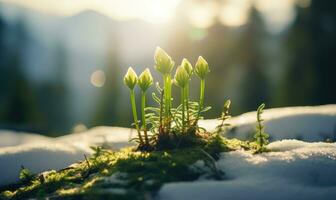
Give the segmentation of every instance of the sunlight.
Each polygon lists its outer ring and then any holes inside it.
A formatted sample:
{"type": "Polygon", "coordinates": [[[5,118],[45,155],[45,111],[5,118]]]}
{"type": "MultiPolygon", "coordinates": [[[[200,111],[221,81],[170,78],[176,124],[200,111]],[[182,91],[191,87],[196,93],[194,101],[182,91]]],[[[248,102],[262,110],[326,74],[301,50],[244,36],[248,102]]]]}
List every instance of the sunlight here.
{"type": "Polygon", "coordinates": [[[146,21],[153,23],[163,23],[169,21],[172,17],[179,2],[179,0],[147,0],[149,1],[145,1],[142,15],[139,17],[146,21]]]}
{"type": "Polygon", "coordinates": [[[101,0],[97,1],[85,0],[78,1],[72,0],[60,0],[56,1],[36,0],[30,0],[29,2],[24,0],[0,0],[1,1],[7,1],[16,4],[31,8],[45,13],[52,14],[62,15],[67,16],[75,15],[77,13],[87,10],[93,10],[99,12],[112,18],[118,20],[125,20],[138,18],[151,23],[163,23],[169,21],[174,14],[177,6],[180,2],[180,0],[101,0]]]}
{"type": "Polygon", "coordinates": [[[295,18],[295,14],[294,5],[296,4],[301,7],[307,7],[311,5],[311,0],[284,0],[280,1],[274,0],[240,0],[206,1],[190,0],[186,1],[176,0],[99,0],[95,1],[89,0],[83,0],[79,1],[73,0],[60,0],[56,1],[48,0],[0,0],[0,2],[8,2],[27,7],[49,14],[54,14],[64,16],[71,16],[86,10],[92,10],[110,17],[116,20],[124,21],[127,20],[138,19],[155,24],[160,24],[170,22],[175,15],[178,6],[184,5],[182,12],[186,15],[190,24],[197,28],[210,28],[217,20],[224,25],[234,27],[244,25],[248,20],[249,9],[253,3],[262,15],[270,32],[278,32],[285,29],[295,18]]]}

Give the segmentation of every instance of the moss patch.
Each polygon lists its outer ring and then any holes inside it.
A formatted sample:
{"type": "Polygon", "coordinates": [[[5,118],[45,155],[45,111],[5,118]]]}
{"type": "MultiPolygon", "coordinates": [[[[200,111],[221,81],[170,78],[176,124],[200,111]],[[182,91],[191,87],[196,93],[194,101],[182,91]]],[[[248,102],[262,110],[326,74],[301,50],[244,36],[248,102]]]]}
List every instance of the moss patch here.
{"type": "Polygon", "coordinates": [[[218,159],[221,152],[229,151],[243,148],[248,149],[252,148],[252,144],[235,139],[226,139],[220,136],[215,136],[205,145],[189,148],[175,149],[164,151],[142,152],[136,151],[132,148],[128,148],[115,152],[106,149],[96,148],[96,152],[93,156],[60,171],[49,171],[36,175],[28,182],[23,182],[1,193],[0,199],[10,199],[43,198],[48,197],[52,199],[104,199],[108,198],[125,199],[146,199],[154,196],[164,183],[184,181],[193,181],[201,177],[212,179],[225,179],[225,174],[216,167],[215,159],[218,159]]]}

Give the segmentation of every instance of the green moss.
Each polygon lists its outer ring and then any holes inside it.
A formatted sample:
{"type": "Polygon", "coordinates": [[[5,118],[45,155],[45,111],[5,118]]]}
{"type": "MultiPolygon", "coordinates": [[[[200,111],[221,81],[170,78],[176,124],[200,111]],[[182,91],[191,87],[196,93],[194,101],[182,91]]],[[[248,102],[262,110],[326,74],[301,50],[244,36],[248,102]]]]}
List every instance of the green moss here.
{"type": "Polygon", "coordinates": [[[146,199],[147,196],[155,196],[156,193],[164,183],[184,181],[193,181],[197,179],[201,176],[206,176],[210,178],[225,178],[224,173],[219,171],[216,167],[214,160],[218,159],[220,153],[241,148],[250,149],[250,144],[236,139],[227,139],[217,135],[208,139],[206,145],[197,145],[191,148],[173,149],[165,151],[142,152],[129,148],[114,152],[96,147],[96,153],[91,157],[81,162],[59,171],[50,171],[34,176],[32,180],[27,183],[23,183],[18,187],[5,191],[1,193],[0,199],[11,199],[40,198],[51,197],[57,199],[104,199],[108,198],[125,199],[146,199]],[[191,167],[199,160],[203,160],[204,166],[200,167],[191,167]]]}

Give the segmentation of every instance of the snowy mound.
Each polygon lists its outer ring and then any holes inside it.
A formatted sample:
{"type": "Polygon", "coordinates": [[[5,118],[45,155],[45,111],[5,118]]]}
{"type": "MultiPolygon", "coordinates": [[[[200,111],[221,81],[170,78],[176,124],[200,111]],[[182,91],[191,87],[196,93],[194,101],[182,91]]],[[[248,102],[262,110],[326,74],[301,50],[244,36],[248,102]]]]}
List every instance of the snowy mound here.
{"type": "Polygon", "coordinates": [[[0,185],[4,185],[14,183],[19,181],[19,173],[21,169],[21,165],[29,169],[35,173],[53,169],[60,169],[70,165],[76,161],[83,160],[83,155],[89,153],[71,146],[58,143],[46,142],[42,144],[36,144],[30,145],[28,144],[16,147],[6,147],[0,149],[0,171],[2,172],[0,175],[0,185]]]}
{"type": "Polygon", "coordinates": [[[33,134],[25,133],[17,133],[6,131],[0,131],[1,144],[0,149],[0,171],[2,172],[0,175],[0,186],[17,182],[19,179],[19,173],[22,165],[30,170],[34,173],[38,173],[47,170],[55,169],[58,170],[66,167],[73,163],[84,159],[84,154],[89,155],[92,153],[90,146],[99,145],[108,146],[109,148],[116,149],[131,145],[128,141],[132,136],[132,129],[113,127],[97,127],[82,133],[76,133],[56,138],[50,138],[33,134]]]}
{"type": "MultiPolygon", "coordinates": [[[[266,132],[271,135],[270,141],[274,141],[282,139],[297,139],[305,141],[324,141],[328,140],[336,141],[336,105],[326,105],[322,106],[312,106],[298,107],[276,108],[264,110],[262,117],[265,120],[266,132]]],[[[256,112],[249,112],[236,117],[231,118],[229,122],[232,126],[225,136],[231,138],[246,139],[250,139],[253,135],[255,129],[256,119],[256,112]]],[[[214,130],[216,126],[220,123],[218,120],[204,120],[200,125],[210,130],[214,130]]]]}
{"type": "MultiPolygon", "coordinates": [[[[135,135],[134,130],[126,128],[110,127],[96,127],[85,132],[72,134],[56,138],[51,138],[34,134],[26,133],[17,133],[9,131],[0,131],[0,171],[0,186],[17,182],[21,165],[29,168],[32,172],[36,173],[51,169],[59,169],[67,167],[70,164],[83,159],[84,154],[88,155],[92,152],[89,146],[100,145],[107,146],[113,149],[118,149],[132,144],[127,141],[135,135]]],[[[335,142],[336,134],[336,105],[325,105],[327,106],[305,107],[281,108],[265,110],[263,117],[265,120],[266,130],[272,137],[273,141],[280,139],[291,139],[300,138],[306,141],[325,141],[325,139],[331,139],[335,142]]],[[[230,122],[234,127],[226,134],[230,137],[237,137],[242,139],[249,138],[254,130],[256,116],[256,112],[248,113],[232,118],[230,122]]],[[[281,147],[277,142],[270,144],[270,148],[277,149],[281,152],[298,150],[301,143],[287,141],[281,147]]],[[[219,122],[216,120],[205,120],[200,122],[202,126],[210,130],[217,126],[219,122]]],[[[322,143],[314,143],[308,145],[317,145],[321,148],[327,146],[331,149],[330,144],[322,143]]],[[[229,157],[236,154],[243,155],[243,151],[225,155],[229,157]]],[[[307,148],[308,143],[302,143],[307,148]]],[[[270,152],[269,156],[275,154],[270,152]]],[[[332,147],[332,151],[336,151],[332,147]]]]}
{"type": "Polygon", "coordinates": [[[1,130],[0,133],[0,149],[1,147],[14,146],[19,145],[27,143],[32,144],[42,143],[50,140],[50,138],[40,135],[36,134],[26,133],[9,131],[5,130],[1,130]]]}
{"type": "Polygon", "coordinates": [[[310,143],[294,140],[285,140],[272,143],[268,147],[276,152],[264,153],[257,156],[245,151],[237,151],[222,154],[218,164],[219,168],[225,172],[227,180],[221,181],[212,181],[202,180],[194,182],[176,183],[172,183],[164,185],[158,194],[161,200],[179,200],[188,199],[199,200],[210,199],[214,200],[231,199],[277,199],[281,200],[286,199],[304,199],[308,200],[323,199],[335,199],[336,191],[336,143],[310,143]]]}

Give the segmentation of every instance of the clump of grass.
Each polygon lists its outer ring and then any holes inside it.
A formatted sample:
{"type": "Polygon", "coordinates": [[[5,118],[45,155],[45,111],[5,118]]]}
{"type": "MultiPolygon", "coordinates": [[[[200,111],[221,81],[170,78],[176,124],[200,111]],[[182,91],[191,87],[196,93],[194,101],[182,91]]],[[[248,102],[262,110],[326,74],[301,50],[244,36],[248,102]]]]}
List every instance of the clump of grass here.
{"type": "Polygon", "coordinates": [[[174,79],[172,79],[171,74],[174,68],[175,63],[169,55],[162,49],[158,47],[154,56],[155,68],[162,76],[163,89],[157,82],[157,93],[152,95],[154,100],[158,103],[159,107],[146,107],[145,103],[146,99],[145,92],[152,85],[153,80],[148,68],[138,77],[132,68],[128,69],[123,82],[129,87],[131,96],[131,101],[134,123],[138,133],[137,140],[139,144],[138,150],[146,150],[144,151],[171,149],[171,148],[186,147],[202,143],[208,136],[205,130],[198,127],[198,120],[202,118],[201,113],[205,112],[211,108],[204,106],[205,79],[209,71],[209,67],[204,58],[200,56],[197,61],[194,69],[190,62],[184,58],[175,73],[174,79]],[[189,83],[193,74],[196,74],[200,80],[200,96],[198,102],[194,102],[190,101],[189,92],[189,83]],[[142,136],[138,120],[135,99],[134,88],[137,83],[141,90],[141,110],[142,128],[144,136],[142,136]],[[174,109],[172,105],[172,82],[181,89],[181,104],[174,109]],[[152,133],[148,135],[148,129],[152,133]]]}
{"type": "Polygon", "coordinates": [[[263,112],[263,110],[265,106],[264,102],[263,104],[260,105],[257,110],[257,119],[256,132],[254,136],[256,144],[257,144],[256,152],[254,153],[261,153],[267,151],[266,146],[269,142],[268,140],[269,136],[266,132],[265,134],[265,127],[262,122],[264,121],[261,116],[263,112]]]}
{"type": "MultiPolygon", "coordinates": [[[[173,80],[171,76],[175,63],[171,57],[162,49],[158,47],[155,52],[154,58],[155,64],[155,68],[162,76],[163,89],[158,82],[156,85],[157,93],[152,93],[152,97],[159,107],[146,107],[146,91],[153,83],[153,79],[148,68],[138,77],[132,68],[129,68],[124,79],[124,83],[129,87],[130,91],[131,101],[134,123],[138,133],[138,138],[135,140],[139,143],[138,150],[145,151],[162,150],[191,147],[196,145],[206,145],[213,134],[198,126],[198,121],[202,118],[202,114],[211,108],[204,105],[205,93],[205,81],[210,71],[207,61],[201,56],[199,56],[194,68],[188,60],[184,58],[181,63],[177,68],[173,80]],[[200,79],[199,98],[197,102],[190,101],[189,92],[190,88],[189,83],[194,74],[200,79]],[[139,86],[141,90],[141,113],[142,125],[141,130],[139,125],[135,100],[134,89],[135,85],[139,86]],[[172,82],[180,89],[180,105],[175,108],[172,105],[172,82]],[[144,136],[140,133],[142,129],[144,136]]],[[[268,135],[264,132],[264,128],[261,117],[262,111],[265,105],[263,103],[258,109],[257,120],[258,124],[257,128],[257,132],[254,136],[257,148],[257,152],[261,152],[265,151],[265,146],[268,142],[268,135]]],[[[219,134],[229,125],[226,120],[230,118],[229,111],[231,101],[227,100],[224,104],[224,110],[220,118],[221,122],[216,128],[215,133],[219,134]]]]}

